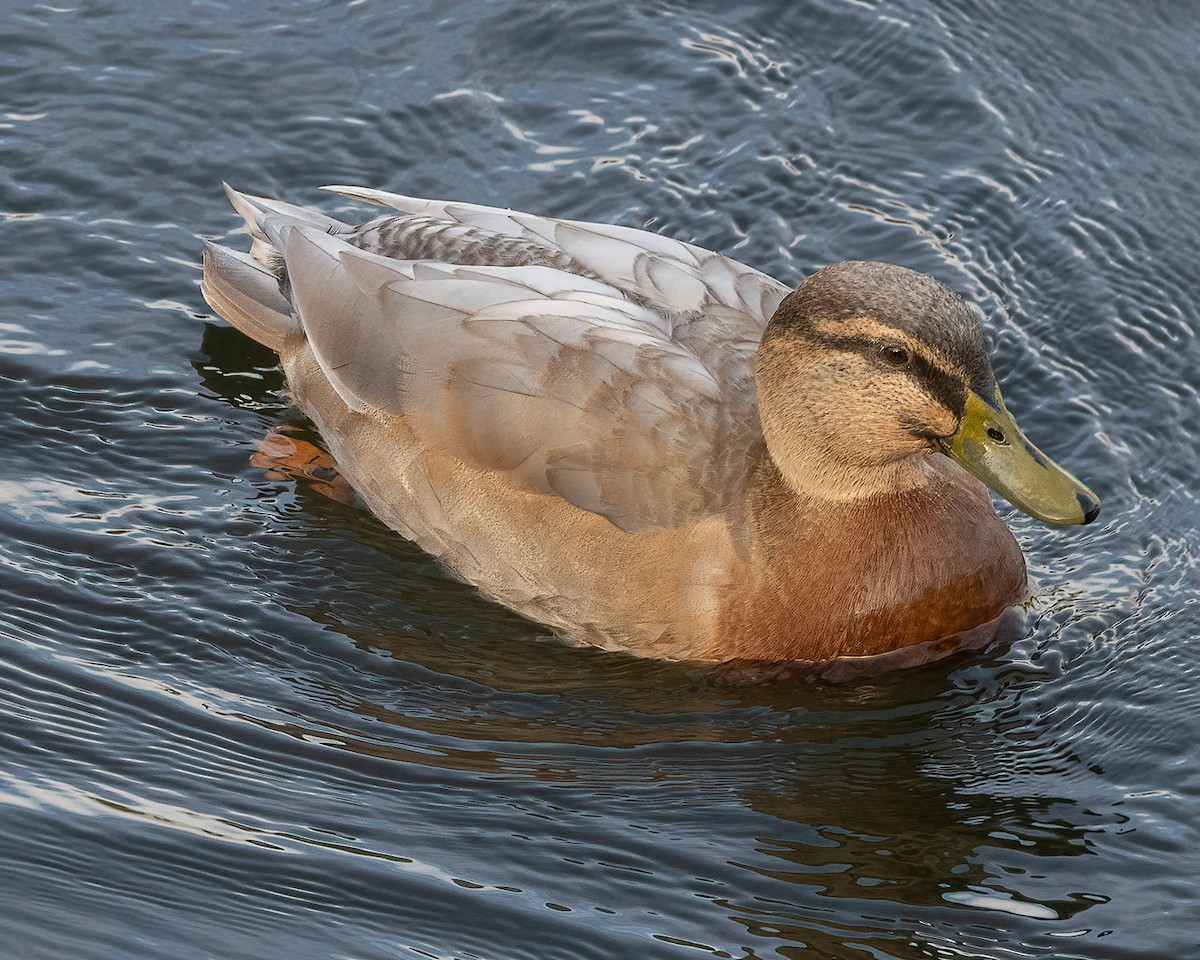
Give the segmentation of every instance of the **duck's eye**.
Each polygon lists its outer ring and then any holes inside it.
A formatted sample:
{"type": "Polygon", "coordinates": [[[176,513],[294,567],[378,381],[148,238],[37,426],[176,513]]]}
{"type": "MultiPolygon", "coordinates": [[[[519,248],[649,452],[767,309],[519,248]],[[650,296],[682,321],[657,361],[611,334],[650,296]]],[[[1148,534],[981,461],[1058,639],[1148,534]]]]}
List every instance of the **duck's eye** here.
{"type": "Polygon", "coordinates": [[[986,431],[988,436],[997,443],[1004,443],[1006,439],[1002,430],[994,426],[989,426],[986,431]]]}
{"type": "Polygon", "coordinates": [[[902,347],[894,345],[889,345],[882,348],[881,354],[885,362],[892,366],[899,367],[905,366],[909,362],[910,356],[907,350],[902,347]]]}

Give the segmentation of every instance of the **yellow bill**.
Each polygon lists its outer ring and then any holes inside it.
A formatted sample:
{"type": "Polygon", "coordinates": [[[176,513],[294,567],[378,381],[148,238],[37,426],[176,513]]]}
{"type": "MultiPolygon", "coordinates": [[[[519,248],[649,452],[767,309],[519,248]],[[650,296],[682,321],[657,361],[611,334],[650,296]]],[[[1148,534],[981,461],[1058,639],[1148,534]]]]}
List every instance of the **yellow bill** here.
{"type": "Polygon", "coordinates": [[[969,389],[963,414],[957,431],[942,442],[946,453],[989,487],[1016,507],[1034,518],[1053,525],[1088,524],[1097,518],[1101,505],[1096,495],[1078,479],[1055,463],[1029,442],[1007,410],[997,387],[993,403],[987,402],[974,391],[969,389]]]}

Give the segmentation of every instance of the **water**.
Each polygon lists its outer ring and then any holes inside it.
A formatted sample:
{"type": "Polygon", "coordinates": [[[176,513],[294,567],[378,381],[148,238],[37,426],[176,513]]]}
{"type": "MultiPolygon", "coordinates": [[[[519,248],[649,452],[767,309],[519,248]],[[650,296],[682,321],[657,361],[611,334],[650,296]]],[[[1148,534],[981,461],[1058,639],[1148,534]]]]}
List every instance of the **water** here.
{"type": "Polygon", "coordinates": [[[1052,4],[945,0],[767,2],[705,7],[677,2],[322,4],[61,2],[0,13],[0,774],[0,941],[11,958],[537,958],[1067,958],[1200,957],[1197,584],[1200,554],[1196,157],[1200,151],[1200,24],[1189,2],[1052,4]],[[197,290],[201,238],[238,240],[221,182],[348,212],[318,184],[353,183],[651,228],[724,251],[793,283],[819,264],[846,257],[886,258],[936,275],[982,305],[1007,400],[1033,439],[1101,493],[1106,511],[1089,529],[1053,532],[1005,508],[1041,588],[1029,636],[1008,648],[868,684],[829,688],[786,677],[752,683],[723,672],[569,648],[440,574],[428,559],[365,515],[249,464],[256,438],[300,419],[282,397],[272,356],[210,316],[197,290]]]}

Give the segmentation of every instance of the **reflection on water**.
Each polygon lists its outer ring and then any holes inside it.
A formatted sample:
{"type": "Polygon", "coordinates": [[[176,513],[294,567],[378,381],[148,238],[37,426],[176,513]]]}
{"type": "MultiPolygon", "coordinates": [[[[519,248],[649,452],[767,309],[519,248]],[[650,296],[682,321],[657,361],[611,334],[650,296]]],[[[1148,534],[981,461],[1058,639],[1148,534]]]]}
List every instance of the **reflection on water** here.
{"type": "Polygon", "coordinates": [[[1200,956],[1194,889],[1200,798],[1195,592],[1200,561],[1197,347],[1193,160],[1200,142],[1197,25],[1186,4],[1142,4],[1134,29],[1124,5],[1060,6],[767,0],[709,11],[675,3],[347,5],[133,4],[103,0],[83,8],[39,5],[11,15],[0,44],[12,102],[0,107],[0,547],[0,941],[21,958],[504,957],[1104,958],[1200,956]],[[210,317],[196,289],[201,237],[234,239],[218,182],[336,208],[315,186],[341,181],[652,228],[735,255],[791,283],[829,259],[876,256],[933,273],[980,304],[1010,407],[1049,454],[1090,480],[1107,505],[1100,524],[1064,535],[1006,510],[1041,589],[1027,635],[1010,645],[872,682],[829,687],[792,676],[653,662],[568,646],[477,595],[361,511],[251,465],[256,440],[283,425],[316,439],[288,403],[274,356],[210,317]]]}

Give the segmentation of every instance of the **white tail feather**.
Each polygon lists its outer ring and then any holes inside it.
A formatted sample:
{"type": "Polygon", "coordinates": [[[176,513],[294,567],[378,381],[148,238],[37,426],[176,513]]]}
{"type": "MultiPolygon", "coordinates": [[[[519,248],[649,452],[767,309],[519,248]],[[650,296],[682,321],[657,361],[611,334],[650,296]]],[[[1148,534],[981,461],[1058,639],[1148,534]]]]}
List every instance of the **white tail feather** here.
{"type": "Polygon", "coordinates": [[[276,277],[248,255],[210,243],[206,245],[201,292],[210,306],[243,333],[277,352],[282,351],[290,341],[303,340],[304,334],[301,325],[293,315],[291,305],[281,291],[276,277]]]}

